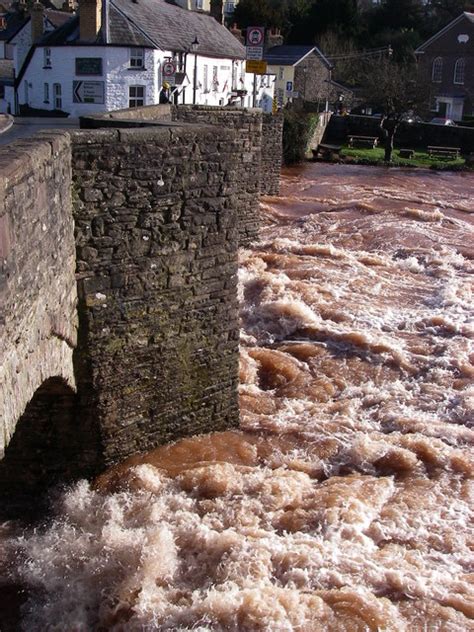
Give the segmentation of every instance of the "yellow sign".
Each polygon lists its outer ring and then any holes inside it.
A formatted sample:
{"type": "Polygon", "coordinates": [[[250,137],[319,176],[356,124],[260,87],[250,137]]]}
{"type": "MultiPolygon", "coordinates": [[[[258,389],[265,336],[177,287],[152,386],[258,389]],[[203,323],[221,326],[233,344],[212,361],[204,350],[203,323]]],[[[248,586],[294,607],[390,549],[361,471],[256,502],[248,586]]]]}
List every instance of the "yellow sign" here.
{"type": "Polygon", "coordinates": [[[246,73],[252,73],[256,74],[263,75],[267,73],[267,62],[263,61],[259,61],[247,60],[246,63],[246,73]]]}

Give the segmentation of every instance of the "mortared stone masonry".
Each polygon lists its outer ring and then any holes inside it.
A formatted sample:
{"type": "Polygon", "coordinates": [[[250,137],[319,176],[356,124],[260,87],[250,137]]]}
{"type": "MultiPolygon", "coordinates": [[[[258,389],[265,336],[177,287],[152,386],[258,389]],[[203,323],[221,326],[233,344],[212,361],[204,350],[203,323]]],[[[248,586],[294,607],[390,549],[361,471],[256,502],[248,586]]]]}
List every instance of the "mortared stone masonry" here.
{"type": "Polygon", "coordinates": [[[178,437],[232,427],[238,425],[238,310],[236,284],[238,246],[257,237],[261,165],[262,120],[251,111],[237,125],[238,113],[223,111],[210,122],[195,115],[181,115],[178,122],[146,127],[41,133],[35,140],[18,142],[0,150],[1,187],[0,214],[0,322],[0,396],[1,428],[0,496],[96,473],[111,463],[178,437]]]}

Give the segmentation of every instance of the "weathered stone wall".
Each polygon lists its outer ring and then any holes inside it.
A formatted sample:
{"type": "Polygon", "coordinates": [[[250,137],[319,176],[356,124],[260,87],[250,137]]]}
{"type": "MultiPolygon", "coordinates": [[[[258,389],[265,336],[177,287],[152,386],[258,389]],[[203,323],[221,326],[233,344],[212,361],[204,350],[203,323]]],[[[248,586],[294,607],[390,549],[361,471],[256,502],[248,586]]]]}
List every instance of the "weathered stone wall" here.
{"type": "Polygon", "coordinates": [[[261,168],[261,176],[260,191],[262,195],[278,195],[280,190],[280,182],[282,159],[283,114],[280,112],[276,114],[263,114],[262,129],[261,168]]]}
{"type": "Polygon", "coordinates": [[[89,402],[84,404],[84,415],[94,415],[99,425],[107,464],[180,436],[225,428],[238,424],[237,380],[238,346],[238,311],[236,289],[238,236],[237,217],[242,199],[242,174],[250,170],[252,154],[248,139],[235,130],[198,125],[181,127],[77,132],[72,135],[80,329],[77,369],[78,391],[89,393],[89,402]]]}
{"type": "Polygon", "coordinates": [[[328,125],[331,118],[332,114],[331,112],[322,112],[318,114],[318,121],[316,127],[308,145],[308,158],[312,158],[312,150],[318,148],[322,141],[328,125]]]}
{"type": "Polygon", "coordinates": [[[261,172],[262,138],[262,110],[235,108],[220,108],[195,105],[197,106],[178,106],[173,108],[172,115],[174,120],[192,123],[208,124],[237,131],[244,149],[239,162],[235,167],[237,171],[235,175],[241,184],[237,202],[239,211],[238,222],[241,245],[246,245],[258,238],[260,223],[259,203],[261,172]]]}
{"type": "Polygon", "coordinates": [[[18,420],[37,389],[49,378],[58,377],[71,387],[75,386],[73,367],[73,349],[76,344],[76,310],[75,249],[70,196],[71,182],[70,137],[64,133],[50,133],[35,141],[20,141],[0,149],[0,417],[0,460],[14,432],[18,420]]]}

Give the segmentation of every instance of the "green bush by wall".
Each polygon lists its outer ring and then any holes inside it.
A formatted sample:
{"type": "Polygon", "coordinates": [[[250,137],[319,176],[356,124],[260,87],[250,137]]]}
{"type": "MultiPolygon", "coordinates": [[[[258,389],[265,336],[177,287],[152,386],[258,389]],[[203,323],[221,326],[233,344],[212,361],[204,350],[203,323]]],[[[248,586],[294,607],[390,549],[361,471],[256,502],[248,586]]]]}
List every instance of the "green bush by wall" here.
{"type": "Polygon", "coordinates": [[[318,122],[318,114],[285,109],[284,114],[283,139],[283,160],[286,165],[299,163],[304,161],[307,149],[318,122]]]}

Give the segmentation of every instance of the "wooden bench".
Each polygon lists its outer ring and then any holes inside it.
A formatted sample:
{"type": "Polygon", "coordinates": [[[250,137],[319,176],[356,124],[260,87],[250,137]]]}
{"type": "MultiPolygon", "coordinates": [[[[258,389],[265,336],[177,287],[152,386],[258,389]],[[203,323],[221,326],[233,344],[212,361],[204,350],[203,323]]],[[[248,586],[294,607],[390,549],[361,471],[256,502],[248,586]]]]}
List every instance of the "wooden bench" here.
{"type": "Polygon", "coordinates": [[[343,146],[338,145],[326,144],[320,143],[317,148],[312,150],[313,156],[315,159],[321,156],[324,160],[333,160],[340,157],[340,152],[343,146]]]}
{"type": "Polygon", "coordinates": [[[371,136],[357,136],[353,135],[348,137],[348,147],[368,147],[375,148],[378,143],[378,138],[371,136]]]}
{"type": "Polygon", "coordinates": [[[441,158],[454,159],[459,158],[460,154],[460,148],[456,147],[429,146],[428,147],[428,153],[430,157],[437,157],[441,158]]]}
{"type": "Polygon", "coordinates": [[[409,159],[413,158],[415,152],[411,149],[400,149],[398,153],[401,158],[405,158],[409,159]]]}

